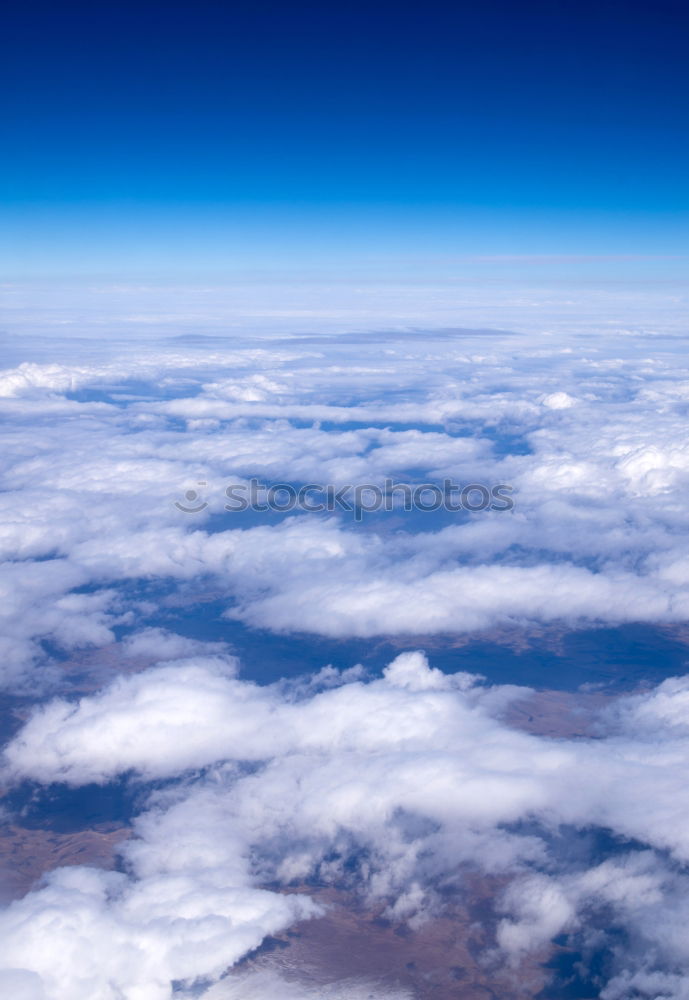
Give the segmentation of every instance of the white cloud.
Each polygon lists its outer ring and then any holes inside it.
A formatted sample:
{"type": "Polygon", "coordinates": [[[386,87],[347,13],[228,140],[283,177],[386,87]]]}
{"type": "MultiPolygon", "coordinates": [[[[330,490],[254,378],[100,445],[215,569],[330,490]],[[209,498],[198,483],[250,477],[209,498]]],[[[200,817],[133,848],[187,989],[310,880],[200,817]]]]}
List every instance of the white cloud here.
{"type": "MultiPolygon", "coordinates": [[[[516,621],[677,621],[686,617],[689,599],[687,516],[682,498],[689,481],[683,417],[689,373],[667,345],[650,362],[645,343],[632,337],[548,342],[547,338],[418,336],[352,341],[344,339],[305,344],[186,348],[92,349],[88,363],[31,361],[7,371],[5,487],[0,544],[7,559],[23,561],[13,569],[20,590],[35,568],[32,560],[58,559],[66,593],[76,586],[117,585],[125,578],[214,578],[227,593],[232,614],[250,624],[273,629],[291,628],[338,636],[463,631],[516,621]],[[412,477],[513,484],[516,506],[513,514],[480,514],[432,534],[415,535],[421,520],[392,533],[384,521],[370,520],[363,532],[347,522],[272,524],[241,532],[223,509],[225,485],[251,477],[336,483],[408,478],[412,477]],[[171,502],[202,481],[211,506],[198,517],[181,515],[171,502]],[[208,514],[220,518],[208,532],[208,514]],[[207,421],[188,427],[183,418],[207,421]],[[295,558],[297,544],[309,558],[295,558]]],[[[9,684],[37,661],[43,639],[72,644],[107,641],[97,624],[59,629],[50,603],[57,595],[34,601],[31,612],[7,615],[13,646],[9,684]]]]}
{"type": "Polygon", "coordinates": [[[412,994],[406,990],[388,988],[372,983],[362,982],[355,979],[315,984],[301,981],[296,978],[288,979],[270,970],[251,971],[227,977],[203,994],[204,1000],[293,1000],[412,1000],[412,994]]]}
{"type": "Polygon", "coordinates": [[[161,855],[160,869],[134,881],[125,875],[80,867],[58,869],[47,878],[45,886],[9,906],[0,916],[3,973],[7,983],[17,982],[30,999],[49,1000],[169,1000],[172,979],[190,983],[202,976],[217,977],[247,951],[258,946],[264,937],[319,912],[304,896],[288,896],[253,888],[246,874],[238,874],[233,864],[228,872],[222,865],[208,866],[198,858],[172,865],[161,855]]]}
{"type": "Polygon", "coordinates": [[[79,783],[106,781],[132,769],[146,779],[187,775],[181,784],[154,797],[122,851],[127,864],[126,875],[61,870],[3,916],[10,965],[38,973],[53,992],[57,981],[70,983],[75,999],[97,994],[101,964],[126,997],[138,998],[134,984],[142,981],[165,997],[165,978],[217,977],[224,967],[300,914],[314,912],[299,892],[275,897],[255,887],[263,882],[343,879],[347,857],[365,849],[367,860],[354,883],[369,900],[387,901],[389,916],[416,925],[436,912],[435,882],[466,865],[516,879],[503,897],[504,918],[497,926],[497,945],[516,962],[561,932],[582,932],[584,913],[610,905],[631,933],[644,935],[689,969],[689,951],[679,937],[669,938],[677,886],[663,853],[669,851],[681,864],[689,860],[689,802],[684,789],[689,750],[684,727],[638,728],[640,715],[675,719],[686,699],[685,683],[667,682],[648,694],[629,696],[601,717],[604,728],[597,739],[548,739],[513,730],[501,719],[509,703],[528,694],[528,689],[485,687],[467,675],[447,676],[430,667],[422,653],[401,653],[379,679],[350,681],[315,694],[277,685],[262,688],[237,678],[233,660],[201,658],[166,664],[113,683],[107,690],[71,705],[58,700],[37,711],[6,749],[7,766],[15,778],[79,783]],[[569,873],[552,849],[547,832],[564,826],[580,830],[601,827],[646,845],[646,849],[569,873]],[[69,960],[57,965],[32,957],[47,912],[62,911],[70,898],[70,912],[58,922],[55,940],[69,960]],[[140,958],[131,972],[122,972],[134,933],[140,958]],[[161,946],[157,927],[180,926],[161,946]],[[85,938],[92,962],[71,951],[85,938]],[[176,952],[195,942],[187,965],[176,952]],[[105,963],[99,950],[101,934],[110,949],[105,963]],[[84,981],[69,978],[78,965],[84,981]],[[644,923],[653,912],[653,932],[644,923]]]}
{"type": "MultiPolygon", "coordinates": [[[[689,841],[687,683],[678,677],[608,708],[595,739],[545,739],[509,728],[502,715],[525,690],[484,686],[466,675],[444,676],[418,652],[403,653],[376,679],[357,671],[261,687],[241,678],[225,644],[197,642],[145,624],[164,587],[189,606],[206,591],[225,600],[228,635],[234,621],[273,631],[299,631],[340,638],[463,632],[514,623],[683,622],[689,613],[689,454],[685,442],[689,373],[678,341],[648,342],[634,335],[540,337],[409,335],[225,344],[91,347],[53,347],[55,357],[22,363],[0,374],[0,408],[5,421],[0,531],[3,686],[35,692],[60,688],[60,654],[113,645],[119,627],[129,630],[113,655],[127,670],[95,695],[39,703],[5,751],[5,778],[82,785],[133,773],[139,781],[162,781],[122,851],[123,872],[62,868],[0,916],[6,993],[33,1000],[149,1000],[169,997],[173,979],[193,994],[270,935],[315,912],[300,882],[314,874],[327,883],[344,877],[392,918],[420,924],[443,905],[438,885],[469,866],[509,882],[496,921],[497,944],[515,961],[559,932],[577,934],[589,951],[607,905],[632,943],[618,946],[603,998],[686,996],[689,955],[682,932],[689,841]],[[517,490],[512,514],[483,513],[421,532],[432,521],[319,519],[308,515],[241,529],[223,509],[225,485],[255,476],[298,482],[381,481],[386,477],[510,483],[517,490]],[[558,830],[603,827],[627,852],[598,863],[561,858],[554,844],[558,830]],[[177,512],[172,501],[203,482],[210,508],[196,517],[177,512]],[[145,598],[128,593],[149,584],[145,598]]],[[[276,982],[253,969],[209,986],[209,996],[377,997],[375,984],[276,982]]]]}

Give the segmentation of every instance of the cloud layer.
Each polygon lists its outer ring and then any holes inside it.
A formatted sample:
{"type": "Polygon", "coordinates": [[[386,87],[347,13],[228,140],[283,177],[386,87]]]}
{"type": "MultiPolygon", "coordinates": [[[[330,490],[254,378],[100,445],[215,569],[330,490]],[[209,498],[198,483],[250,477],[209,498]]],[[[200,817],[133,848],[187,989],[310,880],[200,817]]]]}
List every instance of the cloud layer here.
{"type": "Polygon", "coordinates": [[[448,885],[461,886],[465,867],[508,880],[495,914],[495,955],[516,964],[560,934],[587,935],[597,926],[597,949],[605,943],[604,910],[646,949],[618,954],[606,989],[613,998],[625,977],[666,973],[669,960],[689,973],[689,952],[679,931],[689,849],[689,805],[684,778],[689,762],[689,728],[683,716],[689,681],[670,680],[647,694],[624,697],[600,716],[598,738],[550,739],[515,730],[502,720],[509,705],[531,693],[521,687],[486,687],[469,675],[443,675],[417,651],[398,656],[379,679],[340,678],[340,684],[312,693],[280,684],[264,687],[237,678],[235,661],[213,658],[172,661],[123,680],[73,705],[56,700],[37,710],[5,750],[6,780],[89,784],[133,773],[140,781],[176,777],[165,791],[156,792],[135,824],[135,836],[122,847],[125,871],[114,873],[82,868],[56,870],[45,884],[5,911],[0,928],[5,965],[38,974],[45,997],[86,996],[167,997],[171,980],[213,979],[268,936],[320,911],[308,896],[309,881],[337,885],[350,881],[369,905],[385,905],[388,918],[419,926],[442,911],[448,885]],[[606,829],[619,845],[613,857],[601,861],[563,851],[562,830],[606,829]],[[52,924],[50,948],[39,945],[48,919],[52,924]],[[260,886],[301,887],[287,894],[260,886]]]}
{"type": "Polygon", "coordinates": [[[259,963],[251,956],[267,938],[324,914],[318,890],[349,891],[381,919],[412,933],[443,915],[474,877],[494,880],[482,967],[520,969],[566,943],[603,999],[685,998],[689,956],[682,931],[686,916],[689,809],[684,781],[689,761],[689,682],[684,676],[608,701],[582,737],[547,738],[508,723],[532,692],[518,684],[493,686],[468,673],[444,674],[421,652],[408,648],[375,677],[358,666],[259,685],[232,652],[234,628],[299,635],[306,655],[311,636],[339,639],[473,634],[500,626],[686,622],[689,610],[689,450],[684,442],[689,375],[677,341],[661,337],[652,345],[631,333],[553,337],[446,333],[203,343],[184,340],[128,349],[91,347],[85,359],[34,359],[0,373],[0,408],[6,424],[0,513],[1,683],[18,705],[2,756],[5,789],[28,789],[37,803],[74,788],[123,783],[138,790],[139,810],[114,872],[81,865],[59,868],[0,913],[4,991],[24,1000],[165,1000],[172,996],[407,1000],[405,984],[331,980],[317,986],[300,972],[259,963]],[[444,516],[397,511],[356,521],[343,515],[237,516],[224,510],[224,487],[251,479],[299,484],[459,481],[514,486],[515,510],[444,516]],[[194,614],[211,600],[221,616],[214,636],[176,634],[162,626],[166,607],[194,614]],[[193,488],[208,506],[186,515],[174,504],[193,488]]]}
{"type": "Polygon", "coordinates": [[[305,631],[335,637],[462,632],[509,623],[683,621],[689,608],[686,491],[689,480],[689,456],[684,433],[689,377],[672,341],[660,340],[651,359],[645,341],[632,336],[551,342],[532,338],[379,337],[353,346],[346,339],[270,342],[255,346],[142,349],[84,365],[27,362],[0,375],[1,408],[6,422],[0,543],[3,558],[4,684],[20,687],[34,665],[49,666],[46,649],[70,650],[109,643],[122,615],[144,625],[146,608],[121,605],[117,590],[132,579],[176,585],[182,582],[226,593],[228,616],[258,628],[305,631]],[[343,516],[294,515],[241,521],[224,509],[224,487],[256,476],[265,482],[334,484],[453,480],[460,483],[510,484],[514,488],[515,510],[436,519],[431,515],[365,516],[365,531],[343,516]],[[181,513],[173,504],[193,487],[209,505],[198,515],[181,513]]]}

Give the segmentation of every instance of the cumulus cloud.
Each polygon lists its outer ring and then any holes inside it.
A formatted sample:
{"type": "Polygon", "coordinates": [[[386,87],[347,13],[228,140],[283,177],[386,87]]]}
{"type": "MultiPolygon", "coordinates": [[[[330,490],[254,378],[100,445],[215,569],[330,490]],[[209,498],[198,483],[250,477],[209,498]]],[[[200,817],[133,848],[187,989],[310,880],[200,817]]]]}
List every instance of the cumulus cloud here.
{"type": "MultiPolygon", "coordinates": [[[[583,933],[587,916],[611,908],[629,935],[645,939],[657,972],[666,970],[665,954],[689,969],[689,953],[674,929],[684,878],[675,872],[689,860],[689,807],[684,778],[689,759],[685,728],[637,729],[639,715],[674,718],[684,705],[686,684],[668,682],[647,694],[626,697],[601,716],[601,735],[591,739],[550,739],[515,730],[503,720],[508,705],[530,693],[516,686],[489,687],[470,675],[443,675],[418,651],[399,655],[377,680],[348,679],[336,687],[311,693],[277,684],[263,688],[237,677],[235,661],[222,657],[178,660],[117,681],[104,691],[71,704],[57,699],[37,711],[5,750],[6,779],[79,784],[105,782],[130,771],[145,779],[180,777],[180,783],[154,795],[122,851],[126,872],[110,874],[87,869],[58,870],[45,885],[10,907],[2,917],[8,967],[38,974],[50,1000],[68,983],[75,999],[105,990],[104,977],[133,999],[141,982],[151,991],[140,996],[166,996],[166,980],[212,979],[275,930],[317,910],[303,890],[285,895],[259,888],[266,884],[305,886],[310,879],[336,884],[349,878],[366,900],[386,903],[388,918],[416,926],[443,908],[437,885],[468,866],[511,880],[496,915],[495,946],[516,963],[560,933],[583,933]],[[586,857],[574,862],[556,849],[557,830],[607,829],[627,852],[587,868],[586,857]],[[53,936],[64,960],[32,956],[49,911],[61,914],[53,936]],[[124,959],[134,945],[140,958],[132,965],[124,959]]],[[[625,950],[616,960],[621,972],[648,972],[651,966],[631,963],[625,950]]]]}
{"type": "Polygon", "coordinates": [[[407,751],[424,746],[433,732],[437,741],[470,740],[480,719],[485,722],[482,701],[502,706],[524,692],[511,686],[489,692],[475,687],[475,679],[466,674],[448,675],[430,667],[421,652],[401,654],[385,671],[382,679],[365,684],[357,679],[300,699],[286,699],[281,685],[261,686],[237,678],[235,658],[222,657],[181,660],[128,677],[119,677],[104,693],[71,702],[59,698],[38,709],[5,750],[5,759],[13,776],[78,784],[106,781],[130,769],[147,778],[165,777],[224,760],[266,760],[294,752],[326,753],[331,748],[375,753],[390,746],[407,751]],[[463,693],[461,700],[453,696],[456,690],[463,693]],[[407,717],[413,706],[412,725],[407,717]]]}
{"type": "Polygon", "coordinates": [[[596,950],[606,949],[605,1000],[686,996],[689,955],[681,932],[689,855],[687,681],[680,677],[614,702],[601,713],[594,737],[549,739],[514,729],[504,719],[528,690],[440,672],[419,651],[402,653],[378,677],[330,668],[297,682],[259,685],[242,676],[231,646],[236,623],[264,630],[341,638],[471,632],[501,625],[685,621],[689,612],[689,450],[684,440],[689,372],[673,340],[658,340],[651,359],[645,339],[634,336],[492,336],[474,333],[242,341],[90,349],[87,357],[24,361],[0,374],[0,408],[5,424],[0,514],[1,684],[22,694],[23,723],[4,750],[3,777],[8,784],[79,787],[129,778],[147,802],[120,854],[119,871],[62,867],[0,914],[4,992],[33,1000],[155,1000],[177,995],[397,998],[374,983],[314,983],[249,964],[229,977],[222,974],[266,938],[321,912],[308,894],[311,884],[347,886],[391,921],[418,927],[435,918],[469,869],[501,881],[485,961],[518,962],[567,934],[593,969],[596,950]],[[299,515],[241,523],[224,509],[224,487],[253,477],[297,483],[454,480],[514,486],[515,509],[444,519],[371,516],[360,525],[342,516],[299,515]],[[61,690],[63,662],[81,650],[107,648],[122,671],[97,692],[61,690]],[[159,618],[172,601],[187,610],[208,596],[218,604],[225,643],[191,639],[161,626],[159,618]],[[575,846],[589,831],[604,831],[614,845],[603,860],[575,846]],[[173,505],[191,487],[209,504],[196,516],[173,505]]]}
{"type": "Polygon", "coordinates": [[[486,339],[475,335],[461,338],[377,338],[356,347],[360,361],[353,370],[348,340],[226,348],[144,347],[117,358],[104,350],[87,364],[28,362],[4,373],[6,433],[0,548],[12,567],[14,592],[33,587],[32,573],[63,575],[61,591],[32,596],[31,607],[8,611],[7,685],[40,661],[44,645],[56,641],[68,648],[110,641],[106,619],[92,612],[60,629],[53,603],[76,588],[121,586],[126,579],[211,580],[228,595],[228,613],[253,626],[277,630],[294,629],[335,636],[464,631],[512,622],[681,621],[689,606],[684,494],[689,478],[683,411],[689,374],[668,347],[651,361],[636,339],[574,339],[569,346],[506,337],[486,339]],[[512,513],[484,512],[443,525],[416,517],[390,528],[374,517],[362,532],[342,518],[328,522],[306,515],[246,529],[224,510],[224,486],[251,478],[336,484],[403,479],[511,484],[516,505],[512,513]],[[183,515],[172,504],[189,487],[200,490],[209,506],[198,516],[183,515]]]}
{"type": "MultiPolygon", "coordinates": [[[[271,348],[186,353],[164,350],[78,366],[30,363],[4,374],[12,392],[6,412],[10,426],[4,542],[7,558],[39,558],[59,554],[88,578],[214,573],[219,566],[204,550],[231,542],[207,533],[203,519],[182,518],[169,502],[188,485],[208,482],[212,511],[221,512],[225,482],[252,476],[319,482],[372,481],[413,471],[418,476],[512,483],[519,497],[514,515],[468,519],[425,548],[410,586],[434,602],[442,588],[455,594],[434,618],[403,593],[390,592],[414,542],[369,531],[365,541],[334,526],[342,552],[340,586],[354,590],[349,575],[369,584],[366,635],[401,629],[386,609],[386,590],[411,631],[467,629],[499,621],[504,595],[523,586],[524,603],[507,611],[508,617],[628,620],[632,616],[675,620],[686,613],[686,585],[677,579],[684,552],[676,549],[683,516],[672,496],[683,488],[688,468],[682,432],[682,369],[669,361],[635,357],[627,341],[622,358],[602,347],[546,352],[527,344],[521,359],[514,356],[514,341],[491,343],[491,353],[478,354],[476,338],[460,345],[408,341],[360,350],[367,363],[353,372],[339,363],[348,345],[335,343],[301,351],[271,348]],[[522,441],[517,453],[495,454],[496,431],[522,441]],[[514,546],[522,548],[524,581],[511,580],[514,546]],[[133,378],[148,383],[149,400],[124,391],[133,378]],[[445,577],[452,560],[470,579],[445,577]],[[178,422],[185,417],[207,421],[193,428],[178,422]],[[563,536],[562,522],[571,521],[577,530],[563,536]],[[491,566],[480,566],[487,548],[491,566]]],[[[295,626],[339,635],[361,617],[357,608],[339,624],[334,607],[316,623],[308,616],[300,575],[294,572],[269,606],[245,600],[244,618],[267,626],[274,609],[278,626],[293,613],[295,626]]],[[[239,591],[230,559],[220,569],[227,586],[239,591]]],[[[266,528],[266,545],[278,552],[285,536],[266,528]]],[[[254,561],[255,588],[265,589],[260,557],[254,561]]],[[[258,547],[263,536],[250,534],[245,544],[258,547]]]]}
{"type": "Polygon", "coordinates": [[[218,860],[214,865],[191,852],[185,858],[179,850],[174,863],[161,857],[159,867],[135,881],[122,874],[80,867],[57,869],[42,888],[11,904],[0,916],[0,935],[3,945],[1,984],[18,986],[32,1000],[61,1000],[67,996],[76,1000],[97,997],[107,1000],[169,1000],[173,979],[190,985],[200,977],[216,977],[245,953],[260,944],[265,935],[278,932],[296,920],[315,915],[319,910],[304,896],[287,896],[254,888],[234,858],[218,860]]]}
{"type": "Polygon", "coordinates": [[[177,660],[203,653],[210,654],[225,652],[224,643],[197,640],[182,636],[161,628],[150,627],[132,633],[124,637],[121,644],[122,655],[126,658],[133,658],[160,662],[168,660],[177,660]]]}

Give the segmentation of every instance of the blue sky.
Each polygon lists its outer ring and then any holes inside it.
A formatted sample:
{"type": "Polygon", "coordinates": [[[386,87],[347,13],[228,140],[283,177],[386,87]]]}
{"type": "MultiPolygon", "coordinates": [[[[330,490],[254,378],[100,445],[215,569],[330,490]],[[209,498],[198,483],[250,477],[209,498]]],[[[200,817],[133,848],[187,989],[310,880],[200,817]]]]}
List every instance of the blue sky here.
{"type": "Polygon", "coordinates": [[[499,254],[680,254],[686,251],[689,75],[684,54],[688,14],[683,3],[586,2],[575,4],[507,2],[345,5],[211,2],[195,4],[12,4],[5,23],[1,83],[8,100],[4,128],[6,153],[0,166],[4,218],[1,262],[10,277],[40,273],[219,268],[339,264],[370,258],[499,254]]]}

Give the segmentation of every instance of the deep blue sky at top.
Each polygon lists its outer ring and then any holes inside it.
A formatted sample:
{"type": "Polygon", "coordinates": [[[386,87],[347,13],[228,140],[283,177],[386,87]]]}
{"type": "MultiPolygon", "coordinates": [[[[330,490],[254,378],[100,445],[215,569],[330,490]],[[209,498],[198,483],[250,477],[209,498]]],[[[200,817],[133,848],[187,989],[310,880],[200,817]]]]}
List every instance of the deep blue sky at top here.
{"type": "Polygon", "coordinates": [[[14,272],[79,266],[184,262],[186,252],[202,267],[248,254],[255,260],[368,252],[491,253],[681,253],[688,215],[689,89],[689,8],[684,0],[571,0],[567,3],[511,0],[399,3],[277,3],[264,0],[180,3],[42,3],[12,0],[4,7],[0,59],[4,108],[1,174],[5,220],[3,259],[14,272]]]}

